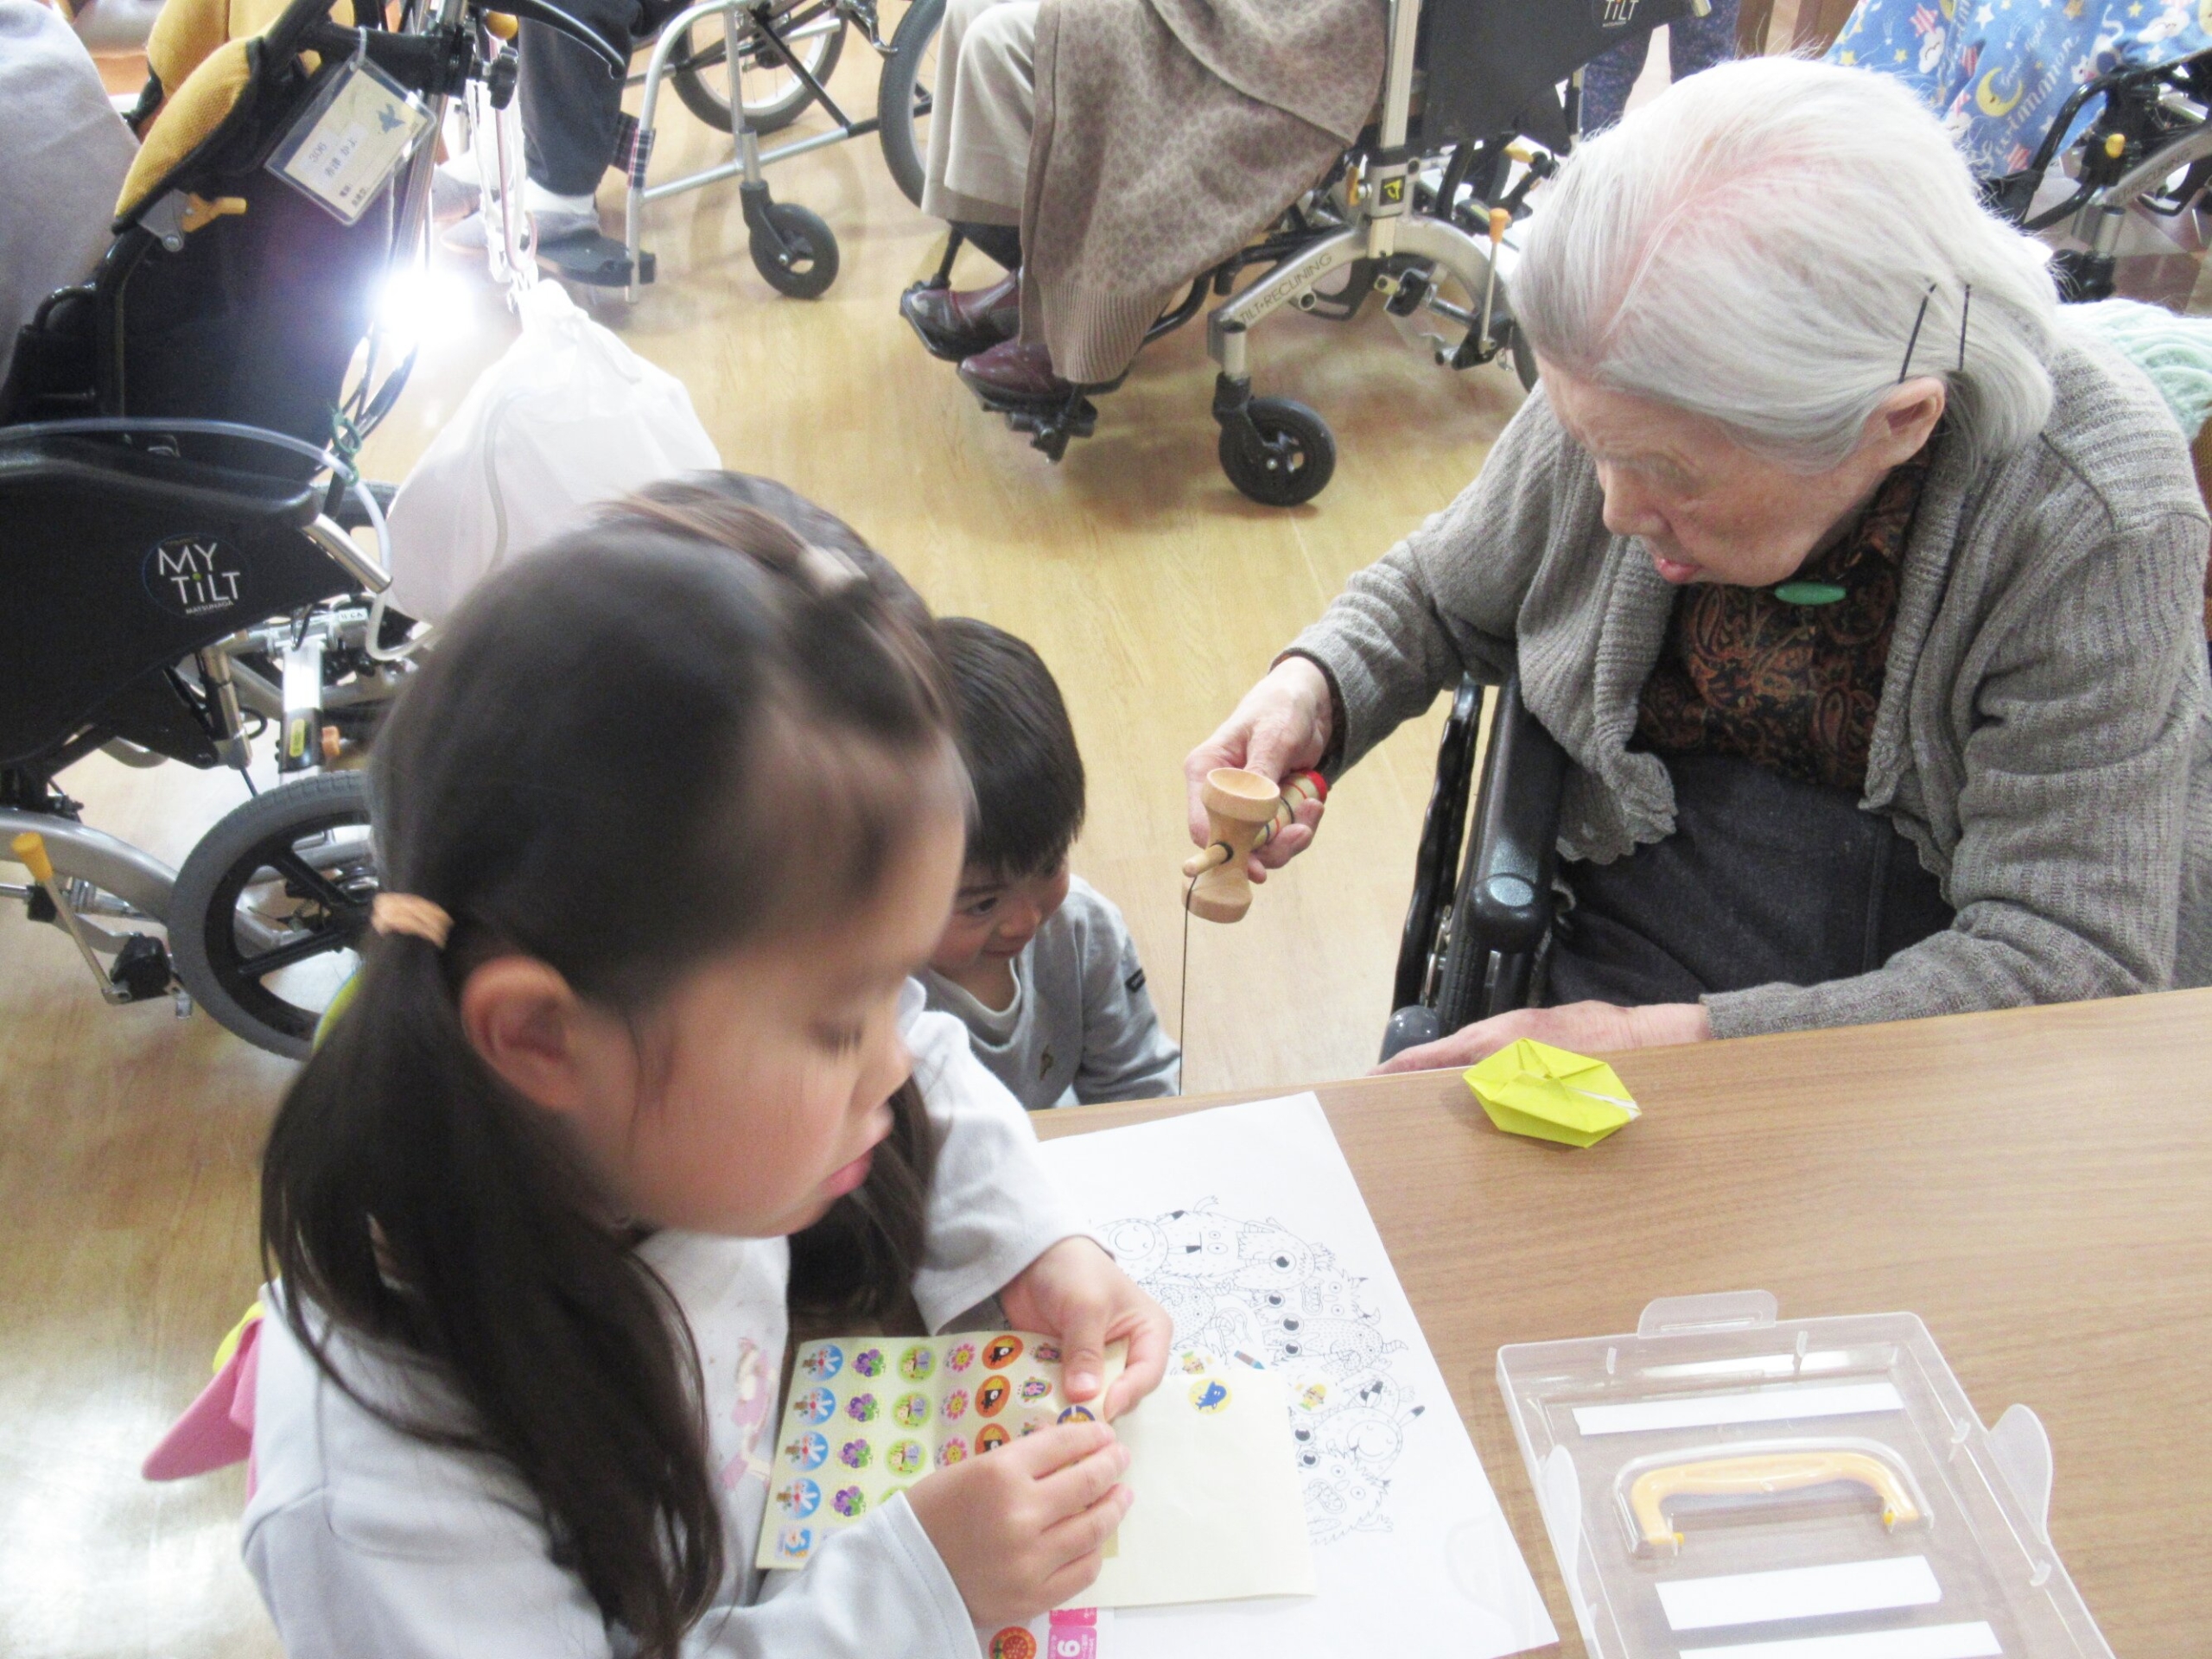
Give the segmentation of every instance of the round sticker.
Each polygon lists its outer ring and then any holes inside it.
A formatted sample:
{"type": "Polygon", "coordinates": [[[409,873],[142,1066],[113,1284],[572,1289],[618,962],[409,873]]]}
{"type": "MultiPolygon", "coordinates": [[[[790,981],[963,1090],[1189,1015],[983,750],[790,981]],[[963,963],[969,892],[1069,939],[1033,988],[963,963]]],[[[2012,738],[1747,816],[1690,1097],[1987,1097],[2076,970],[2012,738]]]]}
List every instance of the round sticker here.
{"type": "Polygon", "coordinates": [[[854,1370],[861,1376],[873,1378],[880,1374],[884,1366],[884,1356],[879,1349],[870,1348],[855,1354],[852,1363],[854,1370]]]}
{"type": "Polygon", "coordinates": [[[954,1348],[947,1357],[947,1369],[953,1373],[965,1372],[972,1364],[975,1358],[975,1350],[973,1344],[963,1342],[954,1348]]]}
{"type": "Polygon", "coordinates": [[[969,1397],[966,1389],[954,1389],[945,1396],[942,1408],[943,1417],[948,1421],[957,1421],[966,1414],[969,1402],[969,1397]]]}
{"type": "Polygon", "coordinates": [[[799,1368],[805,1376],[817,1381],[827,1381],[834,1377],[842,1367],[844,1359],[842,1349],[835,1344],[825,1344],[806,1355],[799,1368]]]}
{"type": "Polygon", "coordinates": [[[1001,1630],[992,1637],[988,1659],[1037,1659],[1038,1648],[1034,1638],[1026,1628],[1014,1626],[1001,1630]]]}
{"type": "Polygon", "coordinates": [[[1194,1351],[1185,1351],[1179,1357],[1179,1367],[1185,1375],[1203,1375],[1206,1369],[1206,1362],[1202,1355],[1194,1351]]]}
{"type": "Polygon", "coordinates": [[[1011,1334],[1001,1334],[993,1338],[985,1346],[982,1355],[983,1363],[988,1370],[1002,1370],[1022,1354],[1024,1345],[1020,1338],[1011,1334]]]}
{"type": "Polygon", "coordinates": [[[940,1446],[937,1454],[937,1462],[940,1468],[948,1467],[966,1459],[969,1451],[965,1440],[958,1436],[950,1436],[945,1439],[940,1446]]]}
{"type": "Polygon", "coordinates": [[[1086,1407],[1077,1405],[1067,1408],[1059,1414],[1057,1421],[1060,1423],[1077,1421],[1089,1422],[1096,1421],[1094,1413],[1086,1407]]]}
{"type": "Polygon", "coordinates": [[[1046,1378],[1039,1376],[1032,1376],[1023,1381],[1020,1389],[1020,1399],[1026,1403],[1033,1403],[1046,1397],[1052,1391],[1052,1384],[1046,1378]]]}
{"type": "Polygon", "coordinates": [[[820,1488],[813,1480],[802,1478],[793,1482],[777,1494],[777,1501],[786,1514],[796,1518],[804,1518],[813,1514],[819,1505],[821,1498],[820,1488]]]}
{"type": "Polygon", "coordinates": [[[925,1465],[926,1455],[919,1441],[908,1439],[894,1442],[886,1452],[886,1465],[890,1472],[897,1476],[907,1476],[918,1471],[925,1465]]]}
{"type": "Polygon", "coordinates": [[[1319,1410],[1327,1398],[1327,1389],[1325,1382],[1315,1382],[1307,1385],[1302,1391],[1299,1399],[1299,1404],[1308,1412],[1319,1410]]]}
{"type": "Polygon", "coordinates": [[[980,1455],[999,1448],[1007,1444],[1012,1437],[1002,1424],[994,1423],[986,1426],[979,1431],[976,1441],[976,1452],[980,1455]]]}
{"type": "Polygon", "coordinates": [[[779,1554],[788,1560],[804,1557],[811,1547],[811,1529],[804,1526],[788,1525],[779,1530],[777,1547],[779,1554]]]}
{"type": "Polygon", "coordinates": [[[1038,1362],[1043,1363],[1059,1363],[1062,1359],[1061,1351],[1052,1343],[1039,1343],[1035,1347],[1033,1357],[1038,1362]]]}
{"type": "Polygon", "coordinates": [[[924,1382],[932,1374],[935,1367],[935,1353],[925,1345],[915,1344],[904,1351],[899,1362],[900,1376],[911,1382],[924,1382]]]}
{"type": "Polygon", "coordinates": [[[810,1432],[798,1437],[785,1447],[785,1455],[795,1466],[802,1470],[813,1470],[826,1461],[829,1452],[829,1445],[824,1436],[817,1432],[810,1432]]]}
{"type": "Polygon", "coordinates": [[[926,1395],[918,1391],[901,1395],[893,1406],[893,1418],[900,1426],[910,1428],[918,1427],[927,1421],[930,1413],[930,1403],[926,1395]]]}
{"type": "Polygon", "coordinates": [[[874,1447],[865,1438],[845,1442],[840,1449],[840,1459],[847,1466],[856,1470],[867,1467],[873,1459],[874,1447]]]}
{"type": "Polygon", "coordinates": [[[1032,1413],[1024,1418],[1019,1433],[1025,1437],[1041,1429],[1053,1425],[1054,1418],[1048,1413],[1032,1413]]]}
{"type": "Polygon", "coordinates": [[[1006,1377],[995,1376],[986,1379],[976,1391],[976,1408],[979,1414],[986,1417],[994,1416],[1003,1408],[1011,1392],[1011,1386],[1006,1377]]]}
{"type": "Polygon", "coordinates": [[[873,1421],[878,1414],[877,1402],[872,1394],[861,1393],[854,1395],[848,1400],[845,1408],[848,1415],[854,1421],[863,1424],[873,1421]]]}
{"type": "Polygon", "coordinates": [[[841,1516],[849,1518],[857,1517],[864,1512],[867,1507],[867,1500],[861,1490],[856,1486],[849,1486],[836,1491],[832,1501],[834,1509],[841,1516]]]}
{"type": "Polygon", "coordinates": [[[1230,1402],[1230,1392],[1225,1384],[1215,1379],[1205,1379],[1192,1384],[1189,1395],[1192,1405],[1201,1413],[1211,1414],[1222,1410],[1230,1402]]]}
{"type": "Polygon", "coordinates": [[[792,1410],[793,1415],[806,1423],[817,1425],[826,1421],[835,1414],[836,1402],[834,1395],[829,1389],[817,1388],[794,1397],[792,1410]]]}

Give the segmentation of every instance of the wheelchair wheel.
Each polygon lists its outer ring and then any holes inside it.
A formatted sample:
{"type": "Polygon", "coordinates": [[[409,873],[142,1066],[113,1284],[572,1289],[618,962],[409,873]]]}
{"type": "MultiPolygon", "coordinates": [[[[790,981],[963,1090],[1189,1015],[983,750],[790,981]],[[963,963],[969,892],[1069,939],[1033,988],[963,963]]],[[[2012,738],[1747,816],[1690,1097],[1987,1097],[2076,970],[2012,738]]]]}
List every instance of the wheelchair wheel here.
{"type": "Polygon", "coordinates": [[[1218,442],[1219,463],[1232,483],[1246,496],[1266,505],[1299,505],[1316,497],[1329,484],[1336,461],[1336,447],[1331,430],[1318,412],[1292,399],[1263,397],[1252,399],[1245,410],[1258,436],[1239,424],[1224,424],[1218,442]]]}
{"type": "Polygon", "coordinates": [[[200,1006],[227,1029],[262,1049],[293,1058],[307,1058],[317,1021],[329,1001],[358,967],[358,950],[378,882],[365,779],[357,772],[308,778],[266,791],[226,816],[196,845],[181,869],[169,906],[169,946],[177,977],[200,1006]]]}
{"type": "Polygon", "coordinates": [[[762,212],[766,224],[754,224],[747,247],[757,270],[771,286],[789,297],[817,298],[831,286],[839,270],[839,247],[827,223],[810,211],[797,204],[771,202],[762,212]]]}
{"type": "Polygon", "coordinates": [[[894,33],[880,79],[878,96],[879,137],[887,165],[905,196],[918,207],[923,194],[933,90],[938,69],[938,37],[946,0],[913,0],[894,33]]]}
{"type": "MultiPolygon", "coordinates": [[[[728,46],[721,16],[713,14],[690,25],[671,59],[670,79],[680,100],[700,121],[725,133],[732,130],[728,46]]],[[[755,133],[770,134],[790,125],[813,101],[813,94],[781,55],[750,29],[741,26],[738,75],[747,124],[755,133]]],[[[843,14],[827,3],[780,6],[773,21],[816,81],[826,84],[841,55],[847,26],[843,14]]]]}

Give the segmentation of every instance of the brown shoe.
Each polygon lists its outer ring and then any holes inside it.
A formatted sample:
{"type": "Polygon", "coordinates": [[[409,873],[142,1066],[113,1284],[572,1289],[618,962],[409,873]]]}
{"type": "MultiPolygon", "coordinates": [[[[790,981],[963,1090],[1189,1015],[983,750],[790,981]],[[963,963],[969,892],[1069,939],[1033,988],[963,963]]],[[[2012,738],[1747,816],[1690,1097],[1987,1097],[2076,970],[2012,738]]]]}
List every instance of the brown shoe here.
{"type": "Polygon", "coordinates": [[[1056,404],[1067,401],[1077,389],[1053,372],[1049,353],[1045,346],[1010,340],[964,359],[959,365],[958,377],[989,406],[1001,407],[1008,404],[1056,404]]]}
{"type": "Polygon", "coordinates": [[[962,291],[915,288],[901,296],[900,311],[932,356],[957,363],[1012,338],[1018,333],[1020,323],[1019,274],[1011,274],[987,288],[962,291]]]}

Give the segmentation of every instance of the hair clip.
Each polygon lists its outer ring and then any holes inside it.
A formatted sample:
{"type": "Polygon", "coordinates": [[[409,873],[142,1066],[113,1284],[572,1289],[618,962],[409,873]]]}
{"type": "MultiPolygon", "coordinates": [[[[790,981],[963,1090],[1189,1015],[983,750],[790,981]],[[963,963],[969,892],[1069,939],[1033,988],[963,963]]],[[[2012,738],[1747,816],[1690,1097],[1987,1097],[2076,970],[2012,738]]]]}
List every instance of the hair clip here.
{"type": "Polygon", "coordinates": [[[1910,334],[1906,351],[1897,379],[1897,384],[1902,384],[1908,376],[1918,336],[1925,321],[1929,306],[1939,283],[1931,282],[1923,296],[1910,334]]]}
{"type": "Polygon", "coordinates": [[[374,897],[371,909],[371,927],[380,935],[403,934],[425,940],[435,950],[443,950],[454,924],[450,913],[432,901],[414,895],[384,891],[374,897]]]}
{"type": "Polygon", "coordinates": [[[1972,283],[1965,283],[1963,287],[1957,368],[1963,374],[1968,321],[1970,315],[1972,283]]]}

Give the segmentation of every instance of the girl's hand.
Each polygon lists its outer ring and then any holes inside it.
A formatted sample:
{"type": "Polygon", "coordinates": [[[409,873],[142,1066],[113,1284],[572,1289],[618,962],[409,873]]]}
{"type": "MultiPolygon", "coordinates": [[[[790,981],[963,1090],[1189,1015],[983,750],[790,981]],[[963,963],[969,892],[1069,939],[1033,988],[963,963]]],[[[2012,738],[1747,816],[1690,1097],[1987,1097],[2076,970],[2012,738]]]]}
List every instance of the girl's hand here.
{"type": "Polygon", "coordinates": [[[1597,1055],[1638,1047],[1684,1044],[1708,1039],[1712,1034],[1707,1010],[1701,1003],[1654,1005],[1626,1008],[1596,1001],[1584,1001],[1548,1008],[1517,1010],[1471,1024],[1437,1041],[1407,1049],[1375,1070],[1374,1075],[1471,1065],[1523,1037],[1578,1052],[1597,1055]]]}
{"type": "MultiPolygon", "coordinates": [[[[1318,765],[1329,743],[1333,719],[1327,679],[1311,659],[1291,656],[1279,664],[1243,697],[1228,719],[1185,760],[1190,830],[1193,842],[1202,849],[1208,845],[1209,819],[1198,790],[1209,772],[1219,767],[1248,768],[1275,780],[1318,765]]],[[[1311,843],[1322,813],[1322,803],[1311,800],[1300,808],[1296,820],[1248,860],[1248,875],[1255,882],[1264,880],[1266,870],[1281,866],[1311,843]]]]}
{"type": "Polygon", "coordinates": [[[1072,1422],[1047,1427],[928,1477],[906,1491],[906,1499],[943,1560],[976,1623],[985,1625],[1025,1621],[1067,1601],[1091,1584],[1100,1570],[1102,1549],[1131,1506],[1133,1494],[1117,1483],[1128,1458],[1103,1423],[1072,1422]]]}
{"type": "Polygon", "coordinates": [[[1127,1340],[1126,1367],[1103,1402],[1103,1414],[1109,1421],[1152,1391],[1163,1377],[1173,1327],[1166,1310],[1132,1281],[1106,1252],[1091,1239],[1069,1236],[1049,1248],[1003,1288],[1000,1298],[1010,1325],[1057,1337],[1064,1351],[1063,1390],[1071,1402],[1088,1400],[1099,1390],[1103,1376],[1104,1348],[1109,1342],[1127,1340]]]}

